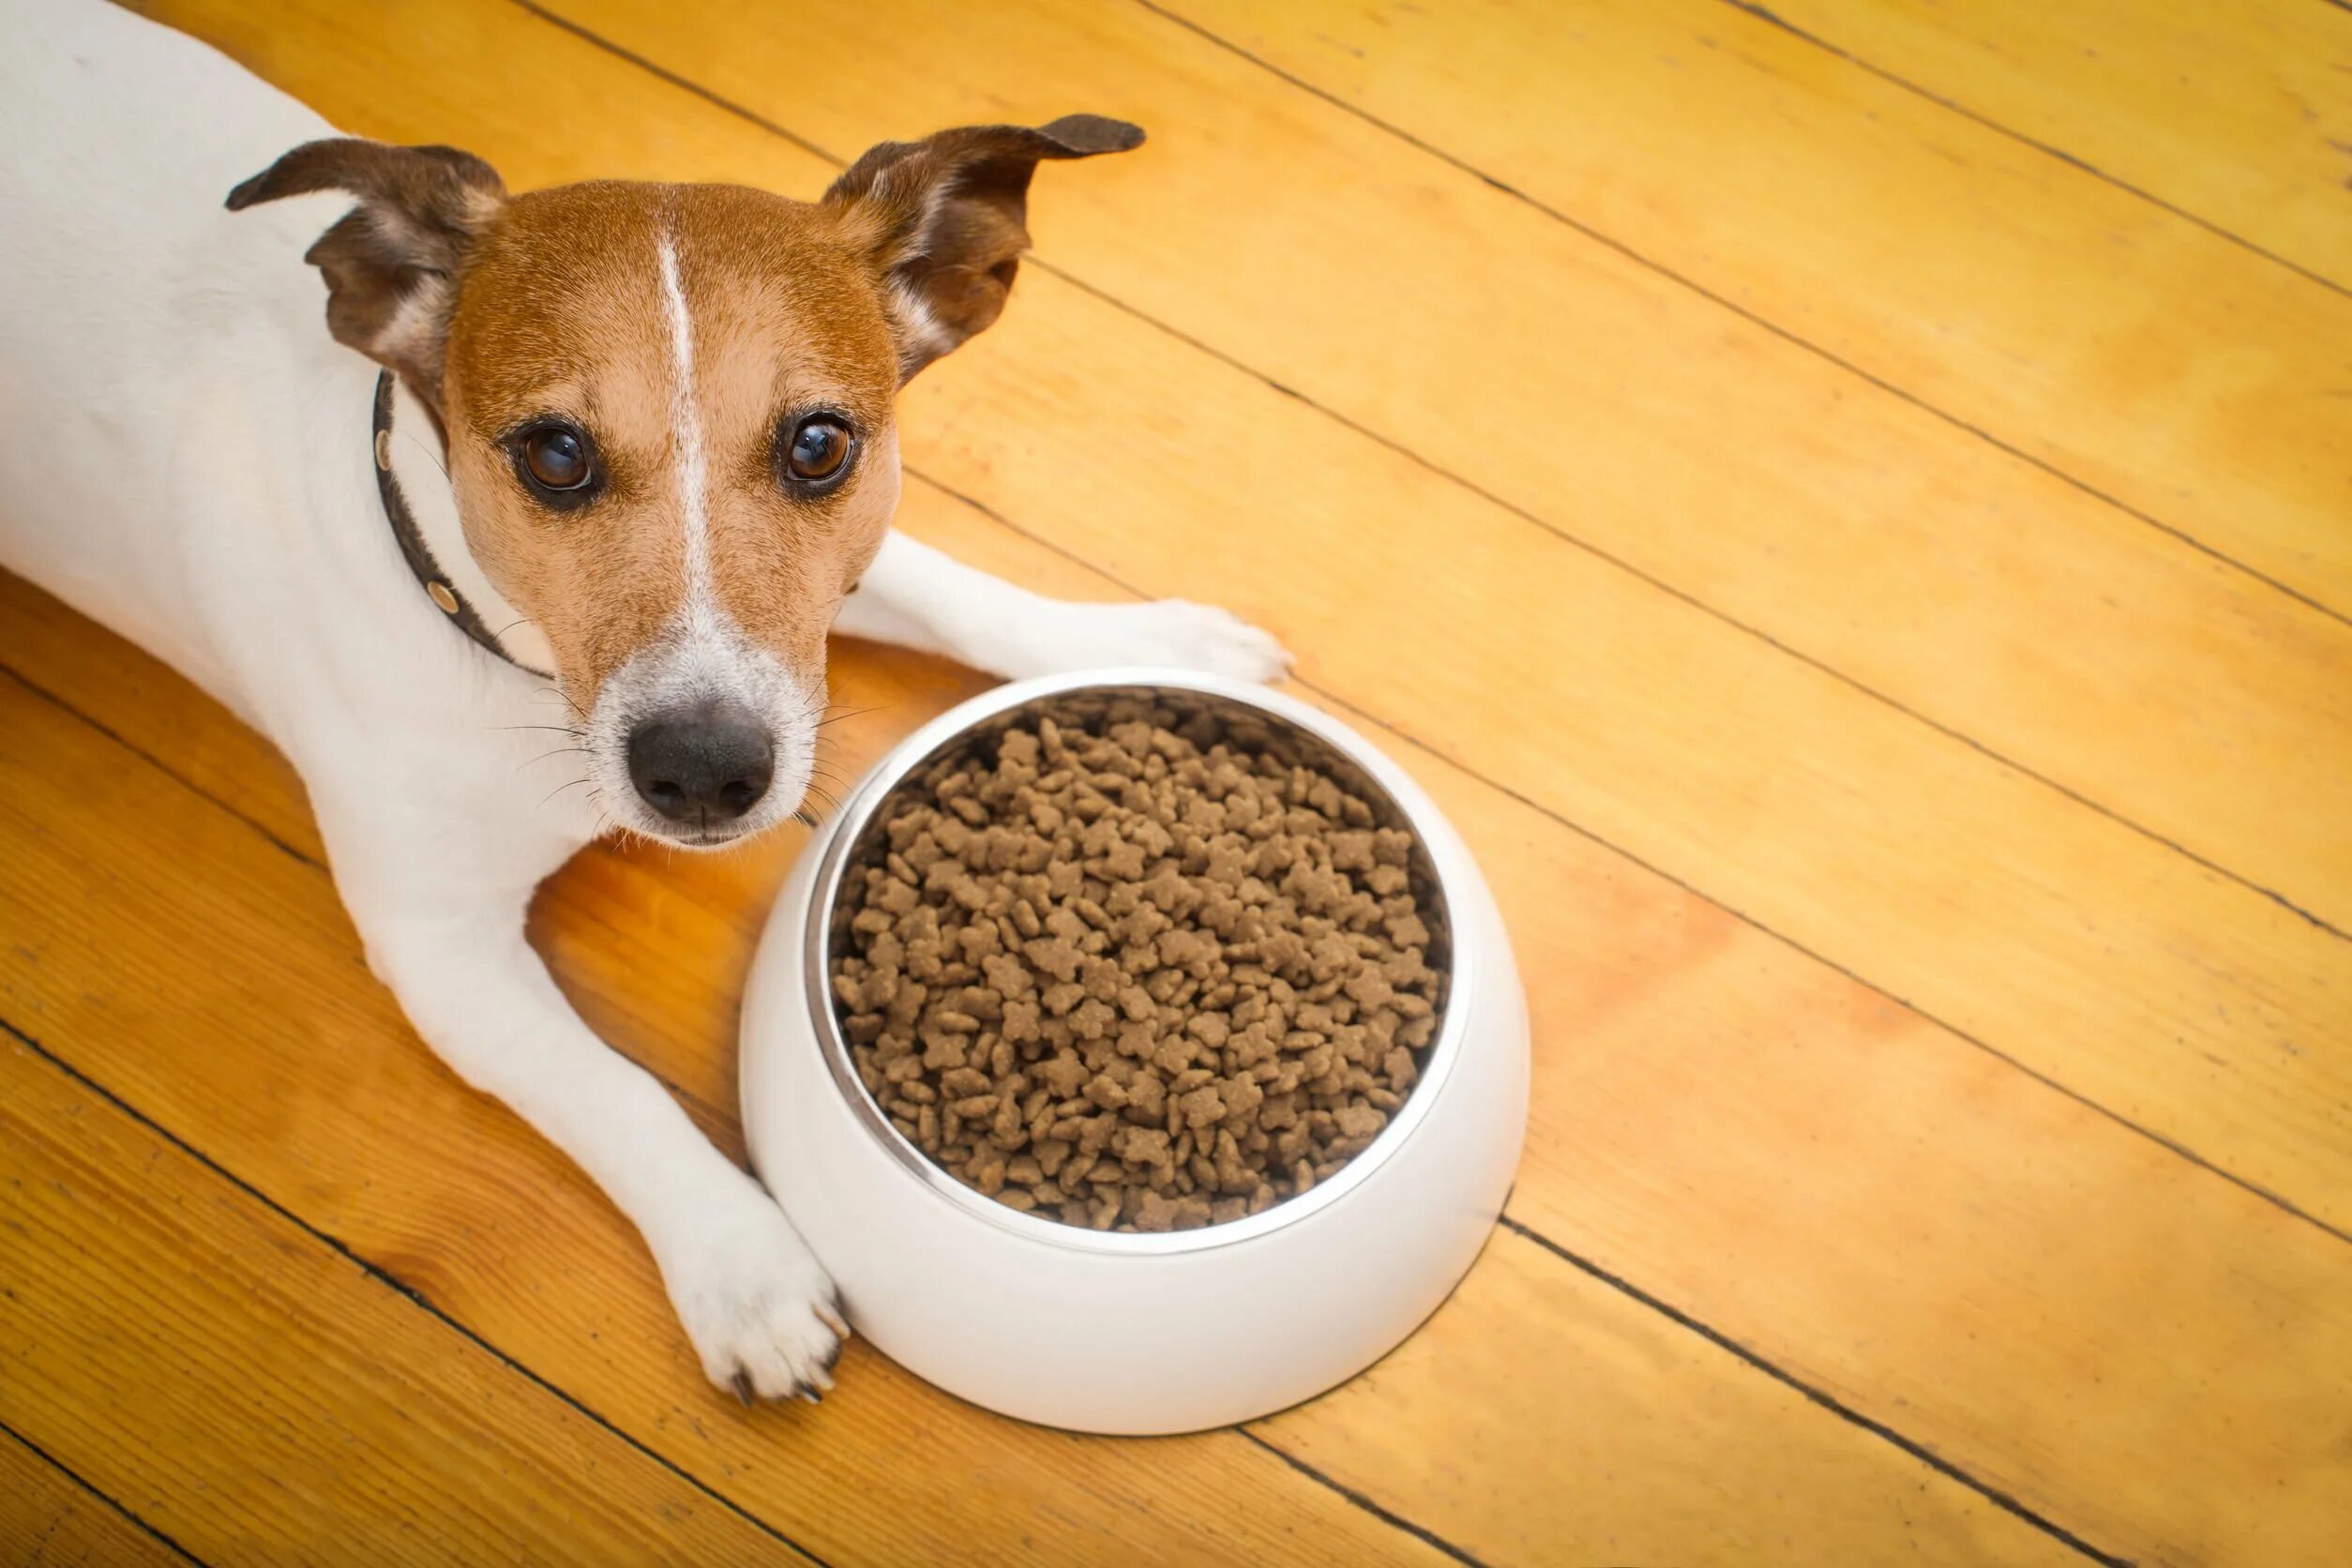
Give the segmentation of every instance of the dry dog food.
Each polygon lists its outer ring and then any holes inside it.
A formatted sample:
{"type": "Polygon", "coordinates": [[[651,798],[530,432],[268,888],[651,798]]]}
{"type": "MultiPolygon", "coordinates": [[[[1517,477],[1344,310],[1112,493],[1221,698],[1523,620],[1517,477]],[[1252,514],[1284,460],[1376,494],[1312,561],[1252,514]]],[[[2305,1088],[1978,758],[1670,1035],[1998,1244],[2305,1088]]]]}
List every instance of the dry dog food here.
{"type": "Polygon", "coordinates": [[[880,811],[844,881],[831,980],[859,1076],[899,1130],[952,1175],[1011,1207],[1095,1229],[1175,1230],[1240,1218],[1310,1189],[1368,1146],[1412,1090],[1444,1001],[1443,937],[1408,835],[1324,771],[1297,761],[1290,734],[1251,716],[1183,715],[1138,698],[1093,696],[1022,716],[917,772],[880,811]]]}

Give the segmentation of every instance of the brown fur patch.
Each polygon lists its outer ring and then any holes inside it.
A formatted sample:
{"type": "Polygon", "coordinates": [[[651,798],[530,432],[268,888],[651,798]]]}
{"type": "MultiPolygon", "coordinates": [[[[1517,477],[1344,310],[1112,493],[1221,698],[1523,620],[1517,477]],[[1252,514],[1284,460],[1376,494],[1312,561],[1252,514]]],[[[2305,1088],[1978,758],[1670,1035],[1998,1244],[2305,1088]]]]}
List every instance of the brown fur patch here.
{"type": "Polygon", "coordinates": [[[445,410],[467,540],[494,584],[548,634],[567,688],[586,706],[606,677],[675,619],[686,593],[685,535],[671,330],[657,257],[666,238],[675,255],[693,334],[693,395],[705,454],[704,502],[714,583],[722,606],[750,638],[797,668],[822,668],[824,634],[839,600],[878,550],[897,494],[892,421],[897,359],[873,274],[832,211],[739,188],[590,183],[519,197],[475,249],[448,339],[445,410]],[[515,478],[505,439],[520,423],[547,414],[566,416],[592,433],[609,481],[603,495],[578,511],[553,512],[536,504],[515,478]],[[774,460],[777,430],[821,407],[846,413],[860,436],[856,467],[843,487],[820,500],[795,500],[778,484],[774,460]]]}
{"type": "Polygon", "coordinates": [[[833,612],[878,551],[898,495],[892,398],[902,380],[997,318],[1026,245],[1025,195],[1036,162],[1132,148],[1142,132],[1121,122],[1076,114],[1041,128],[975,126],[873,148],[814,205],[736,187],[587,183],[508,199],[490,167],[456,150],[337,140],[304,144],[231,193],[230,207],[334,188],[360,201],[309,252],[328,281],[330,331],[403,375],[441,421],[467,544],[494,586],[549,637],[565,691],[585,712],[611,675],[675,624],[688,587],[675,348],[659,255],[671,247],[692,330],[692,411],[703,445],[702,502],[713,594],[733,625],[791,670],[820,671],[833,612]],[[516,475],[510,441],[525,422],[552,415],[573,422],[593,439],[606,487],[585,505],[559,509],[538,501],[516,475]],[[858,440],[853,470],[840,488],[815,497],[779,481],[777,435],[816,411],[845,417],[858,440]]]}

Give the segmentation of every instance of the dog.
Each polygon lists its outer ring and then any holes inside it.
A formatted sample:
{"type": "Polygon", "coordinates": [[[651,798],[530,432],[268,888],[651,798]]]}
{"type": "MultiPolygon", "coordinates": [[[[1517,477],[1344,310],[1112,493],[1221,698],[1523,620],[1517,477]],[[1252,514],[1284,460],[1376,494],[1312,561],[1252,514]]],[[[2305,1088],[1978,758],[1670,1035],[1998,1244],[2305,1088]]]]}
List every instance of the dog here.
{"type": "Polygon", "coordinates": [[[907,380],[997,319],[1026,245],[1025,201],[1035,164],[1131,149],[1142,133],[1099,116],[955,129],[867,151],[814,204],[735,187],[596,182],[515,195],[475,156],[350,139],[212,49],[98,0],[0,0],[0,562],[167,660],[276,744],[298,769],[368,959],[423,1038],[467,1083],[505,1102],[580,1165],[640,1229],[708,1378],[746,1398],[819,1397],[849,1329],[826,1274],[766,1192],[704,1139],[659,1082],[599,1041],[570,1009],[522,933],[533,889],[589,840],[614,828],[697,851],[740,842],[803,811],[825,700],[827,630],[903,644],[1011,677],[1112,664],[1172,665],[1271,680],[1288,660],[1268,634],[1198,604],[1087,605],[1045,599],[889,531],[900,482],[893,398],[907,380]]]}

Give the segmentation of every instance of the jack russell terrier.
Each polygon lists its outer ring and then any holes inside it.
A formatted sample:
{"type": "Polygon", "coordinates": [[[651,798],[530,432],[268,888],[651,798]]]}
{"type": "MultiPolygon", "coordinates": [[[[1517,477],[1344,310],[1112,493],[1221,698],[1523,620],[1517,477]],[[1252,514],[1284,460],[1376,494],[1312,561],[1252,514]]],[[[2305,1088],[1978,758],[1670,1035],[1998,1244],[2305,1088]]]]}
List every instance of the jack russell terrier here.
{"type": "Polygon", "coordinates": [[[1006,677],[1110,664],[1168,664],[1272,679],[1287,662],[1274,640],[1218,611],[1178,601],[1108,607],[1047,600],[887,531],[900,487],[892,399],[904,381],[996,319],[1016,273],[1033,165],[1134,147],[1140,131],[1098,116],[957,129],[869,150],[814,204],[732,187],[595,182],[516,195],[476,157],[339,138],[317,115],[203,44],[96,0],[0,0],[0,562],[169,661],[278,745],[299,770],[368,958],[423,1037],[467,1082],[506,1102],[580,1164],[641,1229],[709,1378],[744,1397],[817,1396],[847,1330],[825,1274],[765,1191],[705,1140],[659,1082],[596,1038],[567,1005],[522,933],[533,889],[588,840],[613,827],[697,850],[738,842],[800,812],[824,708],[827,628],[936,652],[1006,677]]]}

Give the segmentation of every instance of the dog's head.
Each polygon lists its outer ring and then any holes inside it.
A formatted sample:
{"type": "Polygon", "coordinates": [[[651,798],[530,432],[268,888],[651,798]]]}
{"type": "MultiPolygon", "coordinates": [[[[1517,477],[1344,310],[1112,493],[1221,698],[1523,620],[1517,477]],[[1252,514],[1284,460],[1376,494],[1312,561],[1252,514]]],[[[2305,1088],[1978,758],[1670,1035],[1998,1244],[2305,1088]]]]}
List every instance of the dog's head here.
{"type": "Polygon", "coordinates": [[[792,814],[809,781],[824,693],[825,634],[837,608],[879,550],[899,491],[893,396],[905,380],[997,318],[1026,245],[1025,196],[1036,162],[1133,148],[1142,133],[1118,121],[1074,115],[1040,128],[979,126],[873,148],[812,204],[736,187],[589,183],[510,197],[490,165],[456,150],[335,140],[301,145],[230,194],[232,209],[298,193],[339,189],[358,202],[307,254],[328,283],[327,325],[334,338],[392,369],[438,417],[467,545],[494,588],[546,635],[605,807],[625,826],[695,848],[727,843],[792,814]]]}

